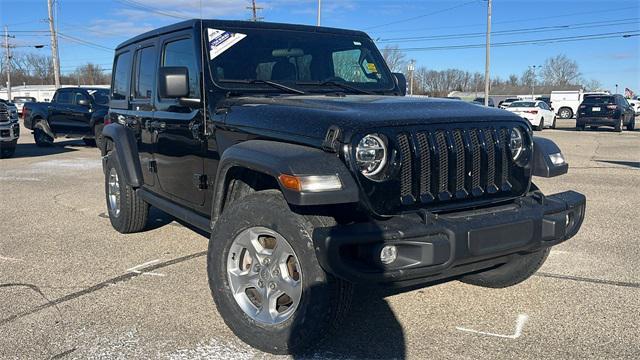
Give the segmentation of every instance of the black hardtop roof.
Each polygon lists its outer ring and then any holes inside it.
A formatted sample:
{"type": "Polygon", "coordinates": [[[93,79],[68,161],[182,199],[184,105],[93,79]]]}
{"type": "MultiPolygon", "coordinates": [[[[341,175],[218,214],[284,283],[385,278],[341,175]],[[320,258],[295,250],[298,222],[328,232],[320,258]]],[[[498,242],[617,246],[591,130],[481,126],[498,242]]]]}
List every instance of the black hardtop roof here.
{"type": "MultiPolygon", "coordinates": [[[[218,26],[224,28],[240,28],[261,29],[284,30],[307,32],[330,33],[344,35],[349,35],[363,37],[370,37],[365,33],[360,31],[334,28],[280,23],[244,21],[228,20],[213,20],[203,19],[205,27],[218,26]]],[[[194,28],[200,24],[200,19],[192,19],[152,30],[127,40],[116,47],[116,51],[123,47],[139,42],[151,37],[186,29],[194,28]]]]}

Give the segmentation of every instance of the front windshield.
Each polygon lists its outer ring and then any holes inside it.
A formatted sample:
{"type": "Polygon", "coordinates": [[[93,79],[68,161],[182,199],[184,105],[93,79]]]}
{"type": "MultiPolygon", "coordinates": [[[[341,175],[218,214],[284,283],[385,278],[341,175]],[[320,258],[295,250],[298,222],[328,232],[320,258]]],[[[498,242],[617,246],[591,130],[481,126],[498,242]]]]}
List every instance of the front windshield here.
{"type": "Polygon", "coordinates": [[[393,89],[395,85],[380,53],[369,38],[349,35],[266,29],[240,29],[229,31],[208,28],[207,32],[210,46],[209,57],[214,82],[222,88],[235,90],[254,89],[277,91],[272,87],[265,86],[264,81],[272,81],[309,92],[320,91],[346,91],[335,83],[344,84],[361,91],[388,91],[393,89]]]}
{"type": "Polygon", "coordinates": [[[509,107],[535,107],[535,103],[533,102],[527,102],[519,101],[511,104],[509,107]]]}

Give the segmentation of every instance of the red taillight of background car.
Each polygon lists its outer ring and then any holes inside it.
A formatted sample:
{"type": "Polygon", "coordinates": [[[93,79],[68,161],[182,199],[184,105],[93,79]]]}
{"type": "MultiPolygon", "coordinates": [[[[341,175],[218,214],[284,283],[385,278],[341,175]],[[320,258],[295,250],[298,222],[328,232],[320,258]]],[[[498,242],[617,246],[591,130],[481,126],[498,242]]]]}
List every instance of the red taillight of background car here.
{"type": "Polygon", "coordinates": [[[536,114],[539,112],[536,110],[526,110],[523,112],[532,114],[536,114]]]}
{"type": "Polygon", "coordinates": [[[28,108],[25,106],[23,106],[22,113],[22,118],[25,119],[27,118],[28,112],[28,108]]]}
{"type": "Polygon", "coordinates": [[[104,118],[104,125],[107,125],[111,123],[110,117],[111,116],[107,113],[104,118]]]}
{"type": "Polygon", "coordinates": [[[611,110],[615,110],[617,109],[617,105],[607,105],[607,109],[611,110]]]}

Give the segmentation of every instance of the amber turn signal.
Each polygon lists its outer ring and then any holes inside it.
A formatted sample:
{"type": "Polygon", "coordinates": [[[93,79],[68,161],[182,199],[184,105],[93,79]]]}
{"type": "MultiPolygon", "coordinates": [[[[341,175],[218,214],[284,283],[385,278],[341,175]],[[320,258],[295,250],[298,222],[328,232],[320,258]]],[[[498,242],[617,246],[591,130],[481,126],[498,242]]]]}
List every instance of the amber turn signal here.
{"type": "Polygon", "coordinates": [[[301,191],[301,184],[299,178],[294,176],[283,174],[279,175],[279,179],[281,183],[285,188],[296,191],[301,191]]]}

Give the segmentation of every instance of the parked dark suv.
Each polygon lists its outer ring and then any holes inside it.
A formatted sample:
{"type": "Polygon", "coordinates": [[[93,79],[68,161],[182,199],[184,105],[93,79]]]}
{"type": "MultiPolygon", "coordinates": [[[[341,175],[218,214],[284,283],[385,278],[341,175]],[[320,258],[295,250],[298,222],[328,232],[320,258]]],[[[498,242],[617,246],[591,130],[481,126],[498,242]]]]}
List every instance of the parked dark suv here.
{"type": "Polygon", "coordinates": [[[575,236],[583,221],[586,197],[573,191],[546,196],[532,183],[532,176],[552,177],[564,174],[569,169],[559,148],[550,140],[533,137],[529,122],[512,113],[452,100],[405,97],[406,81],[402,75],[391,73],[371,38],[362,32],[328,28],[255,22],[193,20],[158,29],[120,44],[115,51],[109,121],[103,132],[105,140],[102,149],[106,199],[111,225],[122,234],[145,230],[150,204],[210,234],[207,267],[211,294],[224,321],[243,341],[271,353],[291,353],[320,342],[348,311],[354,282],[403,289],[455,278],[470,284],[496,288],[511,286],[530,278],[544,262],[551,247],[575,236]]]}
{"type": "Polygon", "coordinates": [[[576,129],[582,130],[587,126],[597,127],[600,126],[608,126],[612,127],[620,133],[625,125],[628,130],[635,130],[635,112],[633,108],[622,95],[617,94],[615,95],[586,95],[579,107],[576,119],[576,129]]]}

